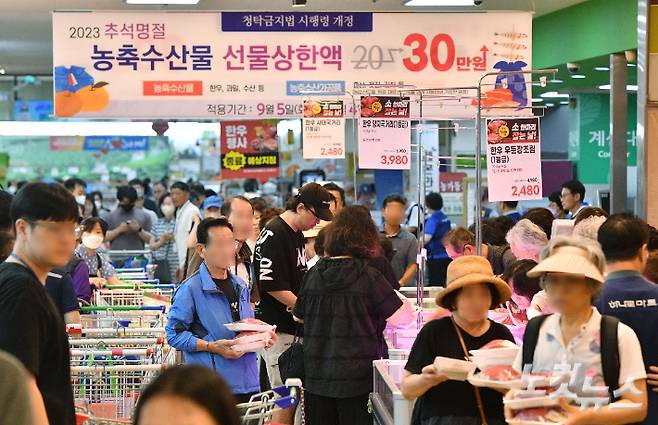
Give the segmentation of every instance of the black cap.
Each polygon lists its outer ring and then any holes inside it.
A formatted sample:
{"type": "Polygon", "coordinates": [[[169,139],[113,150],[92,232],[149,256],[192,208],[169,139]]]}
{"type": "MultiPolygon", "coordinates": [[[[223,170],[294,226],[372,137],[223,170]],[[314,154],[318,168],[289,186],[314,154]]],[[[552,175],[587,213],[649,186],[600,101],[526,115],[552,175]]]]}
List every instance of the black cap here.
{"type": "Polygon", "coordinates": [[[331,201],[334,199],[330,192],[329,192],[320,185],[314,182],[309,182],[299,189],[298,197],[303,204],[308,207],[313,209],[315,213],[321,220],[330,221],[334,218],[330,208],[331,201]]]}

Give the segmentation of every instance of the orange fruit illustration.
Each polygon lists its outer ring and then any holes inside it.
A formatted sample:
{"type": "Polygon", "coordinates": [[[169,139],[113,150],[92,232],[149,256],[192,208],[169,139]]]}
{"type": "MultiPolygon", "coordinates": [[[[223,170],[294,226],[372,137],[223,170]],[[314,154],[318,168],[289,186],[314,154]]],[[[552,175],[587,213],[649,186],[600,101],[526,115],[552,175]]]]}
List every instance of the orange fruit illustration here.
{"type": "Polygon", "coordinates": [[[55,115],[58,117],[71,117],[75,115],[82,110],[82,100],[80,96],[76,93],[68,91],[64,91],[56,94],[55,99],[55,115]]]}
{"type": "Polygon", "coordinates": [[[82,100],[82,111],[89,112],[96,112],[101,111],[106,108],[109,103],[109,92],[103,87],[109,83],[104,82],[100,82],[93,85],[84,87],[76,92],[82,100]]]}

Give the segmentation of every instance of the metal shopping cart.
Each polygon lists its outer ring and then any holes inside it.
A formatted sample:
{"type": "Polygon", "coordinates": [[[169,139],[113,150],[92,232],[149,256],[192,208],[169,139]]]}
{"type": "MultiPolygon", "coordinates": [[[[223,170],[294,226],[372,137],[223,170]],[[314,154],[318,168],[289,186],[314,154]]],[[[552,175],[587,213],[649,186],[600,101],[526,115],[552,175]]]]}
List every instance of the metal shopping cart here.
{"type": "Polygon", "coordinates": [[[69,337],[72,383],[76,404],[79,408],[79,423],[94,424],[110,424],[129,423],[133,410],[141,392],[160,372],[165,366],[175,364],[175,351],[166,344],[164,324],[165,318],[165,307],[131,306],[82,306],[82,317],[83,323],[81,327],[69,327],[69,337]]]}
{"type": "Polygon", "coordinates": [[[94,298],[94,304],[98,306],[137,306],[147,304],[152,305],[157,304],[170,305],[175,288],[174,284],[159,284],[159,280],[145,280],[143,281],[128,281],[124,284],[114,285],[107,285],[103,288],[95,291],[94,298]]]}
{"type": "MultiPolygon", "coordinates": [[[[299,405],[303,409],[303,390],[301,380],[297,379],[287,379],[285,386],[278,387],[252,396],[249,402],[243,403],[237,405],[243,425],[262,425],[271,423],[272,416],[275,411],[286,409],[299,405]]],[[[302,425],[305,423],[302,418],[302,425]]]]}
{"type": "Polygon", "coordinates": [[[107,252],[110,259],[117,269],[117,273],[147,273],[147,279],[153,279],[155,271],[155,264],[153,252],[149,250],[111,250],[107,252]]]}

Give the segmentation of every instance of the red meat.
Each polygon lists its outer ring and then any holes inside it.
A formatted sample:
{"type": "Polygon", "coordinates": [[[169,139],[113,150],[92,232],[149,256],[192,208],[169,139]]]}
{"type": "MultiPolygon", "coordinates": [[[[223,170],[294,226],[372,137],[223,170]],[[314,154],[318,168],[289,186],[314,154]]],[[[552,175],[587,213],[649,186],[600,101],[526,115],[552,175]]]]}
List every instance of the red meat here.
{"type": "Polygon", "coordinates": [[[496,339],[498,340],[493,340],[486,344],[479,349],[484,350],[493,349],[506,348],[513,348],[518,347],[513,342],[506,340],[496,339]]]}
{"type": "Polygon", "coordinates": [[[521,378],[521,376],[512,366],[506,365],[497,365],[488,367],[482,371],[481,376],[485,379],[493,381],[500,381],[502,382],[515,380],[521,378]]]}
{"type": "Polygon", "coordinates": [[[522,410],[516,414],[515,419],[519,420],[534,421],[539,421],[543,419],[547,415],[550,410],[550,407],[539,407],[535,408],[531,408],[522,410]]]}

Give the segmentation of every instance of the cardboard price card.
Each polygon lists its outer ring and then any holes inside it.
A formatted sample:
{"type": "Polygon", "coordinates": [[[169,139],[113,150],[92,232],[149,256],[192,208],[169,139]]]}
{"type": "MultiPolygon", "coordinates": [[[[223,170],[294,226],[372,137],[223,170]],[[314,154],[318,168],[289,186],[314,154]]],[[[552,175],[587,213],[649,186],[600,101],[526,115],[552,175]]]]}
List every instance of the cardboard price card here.
{"type": "Polygon", "coordinates": [[[409,98],[404,98],[397,96],[362,96],[361,101],[361,108],[359,124],[359,167],[369,169],[410,169],[411,133],[411,123],[409,117],[409,98]]]}
{"type": "Polygon", "coordinates": [[[322,101],[314,100],[306,100],[303,105],[304,111],[304,116],[302,121],[303,135],[303,159],[312,159],[345,158],[345,130],[344,107],[343,102],[338,100],[326,100],[322,101]]]}
{"type": "Polygon", "coordinates": [[[539,118],[511,118],[509,119],[490,119],[486,120],[487,128],[487,172],[489,196],[489,201],[510,201],[542,199],[541,153],[540,146],[539,118]]]}

